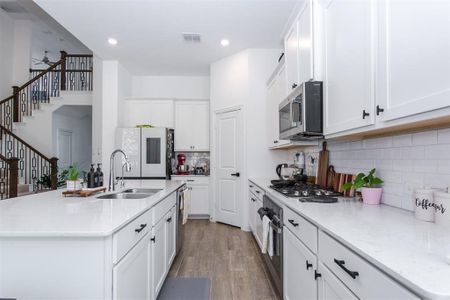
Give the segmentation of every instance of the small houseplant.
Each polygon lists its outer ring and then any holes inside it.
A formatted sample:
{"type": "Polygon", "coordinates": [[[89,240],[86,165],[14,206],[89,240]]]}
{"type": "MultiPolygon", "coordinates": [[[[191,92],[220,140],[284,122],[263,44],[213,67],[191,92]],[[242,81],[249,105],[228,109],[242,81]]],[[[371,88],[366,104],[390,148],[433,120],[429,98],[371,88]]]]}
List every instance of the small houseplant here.
{"type": "Polygon", "coordinates": [[[364,204],[370,204],[375,205],[380,204],[382,192],[382,188],[383,180],[375,176],[376,169],[374,167],[367,175],[363,173],[359,173],[355,178],[354,182],[345,183],[342,187],[345,191],[352,188],[356,190],[357,189],[361,189],[362,196],[364,204]]]}
{"type": "Polygon", "coordinates": [[[67,178],[66,180],[67,190],[71,191],[76,190],[80,190],[81,188],[81,181],[79,178],[80,173],[78,169],[75,165],[73,165],[69,167],[67,171],[67,178]]]}

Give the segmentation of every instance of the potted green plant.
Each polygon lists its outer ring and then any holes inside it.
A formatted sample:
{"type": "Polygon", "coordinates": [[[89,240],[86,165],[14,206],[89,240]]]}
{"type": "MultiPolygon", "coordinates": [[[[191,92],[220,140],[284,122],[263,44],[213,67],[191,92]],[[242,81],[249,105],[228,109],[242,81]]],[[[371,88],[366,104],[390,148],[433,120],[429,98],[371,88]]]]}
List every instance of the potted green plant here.
{"type": "Polygon", "coordinates": [[[67,171],[67,178],[66,180],[67,190],[72,191],[81,189],[81,181],[79,178],[80,173],[78,169],[75,165],[73,165],[69,167],[67,171]]]}
{"type": "Polygon", "coordinates": [[[375,176],[376,169],[374,167],[367,175],[363,173],[358,174],[353,182],[343,184],[342,189],[347,190],[352,188],[356,190],[360,188],[362,195],[363,203],[368,204],[375,205],[380,204],[382,192],[382,188],[383,180],[375,176]]]}

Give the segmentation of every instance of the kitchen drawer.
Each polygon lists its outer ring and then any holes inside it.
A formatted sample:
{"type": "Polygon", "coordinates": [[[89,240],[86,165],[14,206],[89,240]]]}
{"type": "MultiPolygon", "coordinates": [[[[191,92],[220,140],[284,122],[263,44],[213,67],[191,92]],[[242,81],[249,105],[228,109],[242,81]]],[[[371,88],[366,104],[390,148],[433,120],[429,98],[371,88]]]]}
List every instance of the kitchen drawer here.
{"type": "Polygon", "coordinates": [[[263,201],[263,195],[265,194],[264,190],[259,187],[255,184],[253,182],[249,181],[249,188],[250,192],[251,192],[261,201],[263,201]]]}
{"type": "Polygon", "coordinates": [[[187,185],[193,185],[197,184],[202,185],[208,185],[210,180],[210,177],[208,176],[186,176],[182,175],[184,176],[172,176],[172,179],[186,182],[187,185]]]}
{"type": "Polygon", "coordinates": [[[304,243],[313,253],[317,253],[317,234],[318,230],[317,227],[299,215],[290,209],[286,207],[283,212],[284,216],[284,220],[283,221],[285,226],[290,229],[292,233],[304,243]]]}
{"type": "Polygon", "coordinates": [[[319,260],[323,262],[357,297],[363,299],[420,299],[378,269],[362,258],[328,235],[320,231],[319,234],[319,260]]]}
{"type": "Polygon", "coordinates": [[[156,205],[154,207],[152,210],[153,211],[152,226],[156,225],[160,219],[162,219],[173,206],[176,205],[176,192],[174,192],[162,200],[156,205]]]}
{"type": "Polygon", "coordinates": [[[113,264],[117,263],[144,235],[151,230],[152,218],[152,210],[149,210],[132,221],[124,227],[117,232],[113,234],[113,264]]]}

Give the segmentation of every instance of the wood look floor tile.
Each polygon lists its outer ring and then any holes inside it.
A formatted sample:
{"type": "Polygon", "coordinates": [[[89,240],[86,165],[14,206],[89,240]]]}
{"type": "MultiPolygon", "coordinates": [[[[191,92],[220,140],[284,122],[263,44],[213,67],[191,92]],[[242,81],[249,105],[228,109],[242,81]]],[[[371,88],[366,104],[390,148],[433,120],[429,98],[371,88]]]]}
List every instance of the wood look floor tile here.
{"type": "Polygon", "coordinates": [[[189,220],[185,227],[185,235],[183,247],[173,263],[169,273],[169,277],[208,277],[211,281],[211,300],[279,300],[269,279],[268,274],[260,255],[260,250],[251,233],[242,231],[238,228],[218,223],[212,223],[207,220],[189,220]]]}

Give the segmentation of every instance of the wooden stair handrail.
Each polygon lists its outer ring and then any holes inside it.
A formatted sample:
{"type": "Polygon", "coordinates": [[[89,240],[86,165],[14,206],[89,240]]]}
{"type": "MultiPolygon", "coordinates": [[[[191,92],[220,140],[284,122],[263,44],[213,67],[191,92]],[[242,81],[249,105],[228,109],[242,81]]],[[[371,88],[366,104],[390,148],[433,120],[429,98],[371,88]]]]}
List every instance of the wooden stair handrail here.
{"type": "Polygon", "coordinates": [[[51,159],[46,156],[29,144],[15,134],[11,131],[2,125],[0,123],[0,130],[5,132],[10,135],[17,140],[27,147],[31,149],[34,152],[45,160],[51,163],[52,159],[51,159]]]}
{"type": "Polygon", "coordinates": [[[23,85],[17,88],[20,90],[24,89],[25,88],[32,83],[42,77],[47,73],[48,73],[54,69],[58,66],[62,64],[63,60],[60,60],[48,68],[43,71],[43,72],[31,79],[23,85]]]}
{"type": "Polygon", "coordinates": [[[10,100],[13,100],[14,99],[14,95],[11,96],[0,101],[0,105],[10,100]]]}

